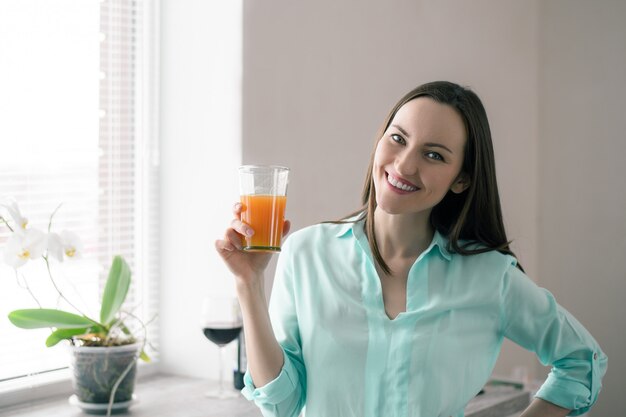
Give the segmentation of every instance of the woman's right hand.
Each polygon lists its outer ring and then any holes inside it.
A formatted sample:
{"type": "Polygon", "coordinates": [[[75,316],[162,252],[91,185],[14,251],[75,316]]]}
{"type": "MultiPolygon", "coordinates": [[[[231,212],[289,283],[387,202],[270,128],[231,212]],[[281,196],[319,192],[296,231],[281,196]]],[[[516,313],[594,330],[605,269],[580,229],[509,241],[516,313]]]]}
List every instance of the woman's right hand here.
{"type": "MultiPolygon", "coordinates": [[[[273,332],[264,290],[263,275],[273,253],[265,252],[250,252],[242,250],[243,237],[251,230],[250,226],[241,221],[242,204],[238,203],[234,206],[233,213],[235,217],[226,231],[223,239],[216,240],[215,245],[217,251],[235,277],[237,292],[240,303],[244,325],[248,369],[256,387],[260,387],[275,379],[279,375],[284,364],[284,354],[273,332]]],[[[283,236],[287,234],[290,228],[290,222],[284,221],[283,236]]]]}
{"type": "MultiPolygon", "coordinates": [[[[236,203],[233,209],[233,213],[235,217],[232,221],[230,226],[226,231],[223,239],[216,240],[215,245],[217,251],[235,277],[237,286],[241,285],[248,286],[257,284],[263,277],[263,273],[271,258],[272,253],[266,252],[250,252],[242,250],[242,246],[243,240],[246,235],[251,236],[255,231],[247,224],[240,220],[241,216],[242,207],[241,203],[236,203]]],[[[290,226],[290,222],[286,220],[284,224],[283,233],[283,237],[289,232],[290,226]]]]}

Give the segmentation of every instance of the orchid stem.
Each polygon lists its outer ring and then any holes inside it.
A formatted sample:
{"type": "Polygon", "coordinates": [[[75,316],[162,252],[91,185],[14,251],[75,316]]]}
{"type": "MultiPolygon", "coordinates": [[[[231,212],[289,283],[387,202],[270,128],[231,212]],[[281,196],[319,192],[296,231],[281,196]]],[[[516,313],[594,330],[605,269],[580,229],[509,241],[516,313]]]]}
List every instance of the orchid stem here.
{"type": "Polygon", "coordinates": [[[109,401],[106,414],[107,417],[111,417],[112,409],[116,392],[118,388],[122,381],[137,361],[141,355],[141,352],[145,349],[147,336],[147,329],[145,325],[138,317],[131,313],[127,313],[137,319],[138,319],[143,328],[144,332],[143,342],[138,354],[135,354],[131,362],[124,371],[119,377],[115,383],[113,387],[109,397],[109,401]]]}
{"type": "Polygon", "coordinates": [[[41,303],[38,300],[35,295],[30,288],[27,282],[25,277],[22,275],[22,280],[24,285],[20,284],[19,276],[17,270],[15,270],[16,278],[18,285],[19,286],[26,289],[37,304],[41,309],[42,307],[41,303]]]}
{"type": "Polygon", "coordinates": [[[47,256],[42,256],[45,261],[50,279],[55,289],[60,296],[61,297],[73,308],[77,311],[83,316],[86,317],[86,315],[79,309],[74,305],[65,297],[56,284],[56,283],[52,275],[49,262],[47,256]]]}
{"type": "Polygon", "coordinates": [[[64,203],[62,203],[58,205],[51,215],[50,218],[48,226],[48,233],[50,233],[52,224],[53,217],[63,204],[64,203]]]}
{"type": "Polygon", "coordinates": [[[11,228],[11,227],[5,219],[1,216],[0,217],[0,221],[2,221],[7,227],[11,232],[14,232],[13,228],[11,228]]]}

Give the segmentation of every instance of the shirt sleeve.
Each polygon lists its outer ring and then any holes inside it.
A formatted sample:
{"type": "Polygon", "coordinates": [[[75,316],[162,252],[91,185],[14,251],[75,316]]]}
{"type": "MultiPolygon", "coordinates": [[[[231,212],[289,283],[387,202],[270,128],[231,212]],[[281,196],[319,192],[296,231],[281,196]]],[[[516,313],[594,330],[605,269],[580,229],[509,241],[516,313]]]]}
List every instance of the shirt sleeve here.
{"type": "Polygon", "coordinates": [[[254,401],[265,417],[294,417],[298,416],[304,405],[306,397],[306,370],[304,365],[293,285],[289,239],[283,245],[277,266],[270,302],[270,316],[275,335],[283,351],[284,363],[280,373],[274,380],[259,388],[255,387],[248,371],[244,377],[244,387],[241,393],[249,400],[254,401]]]}
{"type": "Polygon", "coordinates": [[[503,310],[504,336],[523,347],[535,353],[542,364],[553,366],[548,377],[535,396],[572,411],[569,415],[576,416],[587,412],[596,401],[601,387],[601,380],[607,368],[607,358],[589,332],[567,311],[556,302],[554,296],[547,290],[539,287],[512,263],[506,273],[503,288],[503,310]]]}

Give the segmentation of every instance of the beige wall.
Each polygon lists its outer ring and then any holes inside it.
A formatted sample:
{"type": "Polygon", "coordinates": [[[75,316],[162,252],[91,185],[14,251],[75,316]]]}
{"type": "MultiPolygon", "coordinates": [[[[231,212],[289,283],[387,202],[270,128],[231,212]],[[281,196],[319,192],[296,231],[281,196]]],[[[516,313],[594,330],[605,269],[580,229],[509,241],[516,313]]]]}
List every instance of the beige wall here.
{"type": "Polygon", "coordinates": [[[626,351],[626,305],[623,300],[626,295],[626,174],[626,48],[626,2],[620,0],[595,2],[562,0],[541,3],[540,15],[539,130],[538,144],[540,173],[539,194],[539,247],[538,266],[540,283],[553,292],[564,305],[586,326],[591,330],[609,357],[609,369],[604,380],[604,388],[592,416],[611,416],[624,415],[623,406],[626,368],[623,356],[626,351]]]}
{"type": "MultiPolygon", "coordinates": [[[[499,184],[508,234],[529,275],[556,295],[557,299],[591,329],[612,360],[594,416],[621,415],[618,399],[625,385],[623,362],[618,355],[626,352],[623,297],[626,293],[624,258],[626,254],[626,189],[624,185],[626,115],[623,101],[626,96],[626,2],[605,0],[596,2],[555,0],[549,2],[521,1],[332,1],[300,2],[271,0],[267,1],[244,1],[244,55],[242,153],[243,163],[278,163],[292,167],[288,213],[296,229],[324,219],[336,218],[358,207],[361,187],[376,130],[391,105],[407,90],[426,81],[445,78],[471,87],[482,97],[490,119],[496,154],[499,184]]],[[[495,371],[507,375],[518,365],[541,377],[545,372],[532,355],[508,343],[495,371]]]]}

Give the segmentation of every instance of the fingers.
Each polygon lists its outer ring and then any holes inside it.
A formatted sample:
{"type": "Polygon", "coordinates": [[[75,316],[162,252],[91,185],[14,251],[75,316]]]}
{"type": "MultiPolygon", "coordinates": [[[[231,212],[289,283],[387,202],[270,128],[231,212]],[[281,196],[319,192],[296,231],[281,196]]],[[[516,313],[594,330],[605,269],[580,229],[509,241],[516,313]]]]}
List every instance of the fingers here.
{"type": "Polygon", "coordinates": [[[233,207],[233,214],[235,217],[231,223],[231,227],[236,231],[242,235],[250,237],[254,234],[254,230],[250,226],[245,223],[241,221],[241,212],[244,211],[244,206],[240,203],[235,203],[233,207]]]}
{"type": "Polygon", "coordinates": [[[229,244],[233,246],[234,249],[241,250],[242,248],[243,236],[233,229],[227,229],[227,230],[225,234],[225,239],[229,244]]]}
{"type": "Polygon", "coordinates": [[[231,229],[242,235],[250,237],[254,234],[254,231],[250,226],[238,219],[233,219],[231,222],[231,229]]]}
{"type": "Polygon", "coordinates": [[[289,220],[285,220],[283,228],[283,237],[287,235],[289,232],[291,227],[291,223],[289,220]]]}
{"type": "Polygon", "coordinates": [[[215,247],[218,252],[218,253],[227,252],[231,252],[235,250],[235,247],[227,241],[219,239],[215,241],[215,247]]]}
{"type": "Polygon", "coordinates": [[[242,249],[242,239],[246,236],[251,236],[254,234],[254,230],[245,223],[240,220],[240,214],[243,210],[243,206],[240,202],[233,205],[233,214],[235,217],[231,222],[230,228],[226,230],[224,238],[215,241],[215,249],[221,254],[225,254],[226,252],[230,252],[242,249]]]}
{"type": "MultiPolygon", "coordinates": [[[[227,229],[223,240],[216,240],[215,243],[216,250],[221,253],[226,252],[231,252],[237,250],[241,250],[243,246],[242,244],[245,237],[250,237],[254,235],[254,229],[240,219],[241,213],[246,208],[239,202],[234,204],[232,212],[235,217],[231,222],[230,227],[227,229]]],[[[283,229],[283,237],[287,235],[291,228],[291,222],[285,219],[283,229]]]]}
{"type": "Polygon", "coordinates": [[[242,203],[238,202],[234,204],[233,208],[233,212],[234,216],[238,218],[240,217],[240,213],[243,211],[243,207],[242,203]]]}
{"type": "Polygon", "coordinates": [[[219,240],[219,239],[215,241],[215,246],[218,252],[223,251],[227,251],[231,252],[235,250],[242,250],[242,242],[243,236],[233,229],[229,228],[225,233],[224,239],[219,240]]]}

